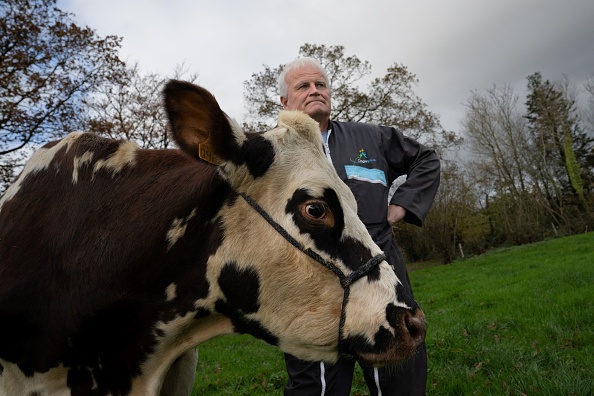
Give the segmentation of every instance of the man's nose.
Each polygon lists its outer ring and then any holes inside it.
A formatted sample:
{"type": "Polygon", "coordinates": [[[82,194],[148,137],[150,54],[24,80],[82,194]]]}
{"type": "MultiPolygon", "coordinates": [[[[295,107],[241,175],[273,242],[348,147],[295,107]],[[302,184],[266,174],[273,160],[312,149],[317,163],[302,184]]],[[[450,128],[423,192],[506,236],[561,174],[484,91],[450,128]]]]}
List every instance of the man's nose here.
{"type": "Polygon", "coordinates": [[[309,94],[312,95],[317,95],[321,94],[319,92],[318,86],[317,88],[316,84],[311,84],[309,88],[309,94]]]}

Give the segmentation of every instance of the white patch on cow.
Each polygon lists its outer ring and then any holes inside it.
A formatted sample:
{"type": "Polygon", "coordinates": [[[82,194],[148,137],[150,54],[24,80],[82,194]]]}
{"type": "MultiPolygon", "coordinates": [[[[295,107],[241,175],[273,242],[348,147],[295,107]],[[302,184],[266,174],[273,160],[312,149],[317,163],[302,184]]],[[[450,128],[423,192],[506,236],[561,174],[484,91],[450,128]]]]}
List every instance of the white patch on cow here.
{"type": "Polygon", "coordinates": [[[133,379],[131,395],[158,395],[163,380],[171,364],[180,356],[190,349],[201,343],[218,335],[233,333],[233,325],[229,319],[217,313],[199,320],[195,320],[195,312],[191,312],[183,316],[179,316],[168,322],[159,322],[156,327],[163,336],[159,338],[153,354],[141,366],[142,375],[133,379]]]}
{"type": "Polygon", "coordinates": [[[185,218],[175,218],[167,234],[168,250],[184,235],[187,227],[188,222],[196,215],[196,208],[185,218]]]}
{"type": "Polygon", "coordinates": [[[173,301],[176,297],[176,289],[177,287],[175,283],[172,283],[168,285],[165,291],[166,297],[166,301],[168,302],[173,301]]]}
{"type": "Polygon", "coordinates": [[[33,175],[48,168],[56,153],[66,146],[67,146],[67,151],[71,145],[84,133],[82,132],[73,132],[68,135],[57,144],[49,148],[41,148],[36,151],[27,162],[23,170],[18,178],[11,186],[0,200],[0,211],[1,211],[3,204],[13,198],[18,192],[22,184],[28,175],[33,175]]]}
{"type": "Polygon", "coordinates": [[[242,145],[247,139],[244,132],[242,128],[236,120],[231,118],[225,114],[226,117],[233,131],[233,133],[235,140],[238,145],[242,145]]]}
{"type": "Polygon", "coordinates": [[[0,359],[0,364],[3,366],[4,370],[0,376],[0,389],[3,395],[18,395],[63,396],[70,395],[71,391],[67,384],[67,370],[63,365],[53,368],[46,372],[42,373],[36,373],[32,376],[27,376],[20,370],[16,364],[0,359]]]}
{"type": "Polygon", "coordinates": [[[74,158],[73,171],[72,180],[73,184],[77,184],[78,183],[78,179],[79,169],[88,164],[92,161],[94,154],[94,153],[90,151],[86,151],[82,156],[77,156],[74,158]]]}
{"type": "Polygon", "coordinates": [[[108,169],[112,171],[112,177],[115,177],[125,166],[132,166],[135,164],[138,147],[133,141],[124,141],[119,146],[117,151],[105,160],[101,159],[96,162],[93,171],[95,173],[104,168],[108,169]]]}

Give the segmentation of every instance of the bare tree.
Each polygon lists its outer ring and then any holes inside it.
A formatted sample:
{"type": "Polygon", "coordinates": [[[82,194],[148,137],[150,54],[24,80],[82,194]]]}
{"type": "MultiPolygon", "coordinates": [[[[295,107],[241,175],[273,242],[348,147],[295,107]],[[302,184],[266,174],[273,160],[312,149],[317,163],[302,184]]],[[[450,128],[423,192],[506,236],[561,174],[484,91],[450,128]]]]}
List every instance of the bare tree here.
{"type": "Polygon", "coordinates": [[[506,241],[514,243],[522,243],[540,239],[540,232],[542,216],[536,215],[544,209],[535,205],[543,200],[538,198],[541,194],[540,173],[543,169],[539,165],[538,156],[534,155],[534,149],[525,118],[518,105],[518,97],[508,85],[500,89],[495,86],[484,93],[473,92],[467,101],[465,116],[462,123],[471,151],[476,157],[470,161],[470,173],[476,188],[482,191],[483,212],[489,221],[490,238],[495,241],[506,241]]]}
{"type": "Polygon", "coordinates": [[[517,197],[522,192],[526,190],[527,166],[526,157],[528,150],[528,140],[526,134],[525,121],[517,106],[518,98],[510,87],[506,86],[500,89],[494,87],[483,94],[473,92],[467,102],[465,116],[462,123],[471,151],[489,166],[483,169],[493,171],[493,176],[502,181],[504,188],[517,197]]]}
{"type": "MultiPolygon", "coordinates": [[[[167,121],[162,104],[161,91],[167,78],[155,73],[142,74],[137,64],[126,70],[125,77],[109,85],[105,85],[101,91],[95,93],[85,102],[87,106],[86,117],[86,129],[95,133],[101,134],[114,139],[125,139],[135,141],[141,148],[167,148],[171,144],[167,131],[167,121]]],[[[172,77],[178,79],[185,79],[191,82],[196,81],[197,75],[193,74],[189,75],[183,65],[178,65],[172,77]]]]}

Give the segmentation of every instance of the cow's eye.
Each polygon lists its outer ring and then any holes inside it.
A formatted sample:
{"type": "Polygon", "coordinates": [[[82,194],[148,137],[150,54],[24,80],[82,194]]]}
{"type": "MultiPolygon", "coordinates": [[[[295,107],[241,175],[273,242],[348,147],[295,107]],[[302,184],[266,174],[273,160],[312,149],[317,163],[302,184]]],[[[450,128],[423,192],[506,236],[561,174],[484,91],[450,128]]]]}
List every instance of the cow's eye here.
{"type": "Polygon", "coordinates": [[[332,212],[324,201],[311,201],[303,204],[301,208],[302,215],[305,220],[312,225],[328,227],[334,226],[334,218],[332,212]]]}
{"type": "Polygon", "coordinates": [[[306,213],[313,218],[320,219],[324,217],[326,213],[326,207],[324,204],[320,203],[314,203],[306,205],[306,213]]]}

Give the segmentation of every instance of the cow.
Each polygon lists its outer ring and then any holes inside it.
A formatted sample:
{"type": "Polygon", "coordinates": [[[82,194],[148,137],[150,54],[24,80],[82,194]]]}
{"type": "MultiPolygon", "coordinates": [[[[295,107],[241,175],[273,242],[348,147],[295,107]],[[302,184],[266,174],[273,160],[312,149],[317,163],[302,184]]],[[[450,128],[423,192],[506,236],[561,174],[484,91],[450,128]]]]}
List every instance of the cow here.
{"type": "Polygon", "coordinates": [[[155,395],[169,392],[169,386],[196,374],[195,346],[219,334],[248,333],[302,359],[335,362],[339,356],[357,356],[374,365],[398,364],[413,355],[425,338],[426,324],[422,310],[407,293],[358,218],[355,199],[324,156],[318,124],[302,112],[280,112],[276,128],[262,133],[246,133],[221,110],[212,94],[201,87],[173,79],[166,84],[162,94],[172,136],[179,149],[142,149],[130,141],[111,140],[86,132],[74,132],[37,150],[0,201],[0,395],[155,395]]]}

